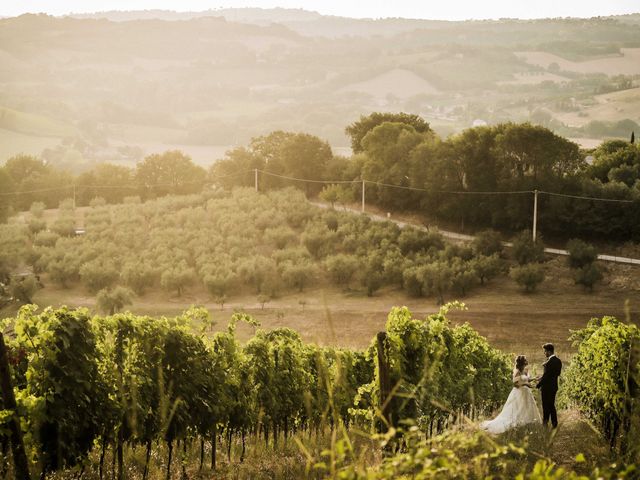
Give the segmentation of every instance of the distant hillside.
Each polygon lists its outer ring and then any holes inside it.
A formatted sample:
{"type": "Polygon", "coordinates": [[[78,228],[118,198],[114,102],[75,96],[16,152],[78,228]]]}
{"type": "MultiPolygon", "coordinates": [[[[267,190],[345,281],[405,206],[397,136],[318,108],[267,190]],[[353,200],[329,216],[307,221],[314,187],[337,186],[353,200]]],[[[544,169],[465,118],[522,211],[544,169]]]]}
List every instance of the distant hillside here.
{"type": "MultiPolygon", "coordinates": [[[[16,141],[1,150],[3,155],[34,150],[45,137],[59,138],[60,145],[45,152],[49,162],[65,157],[70,144],[90,160],[130,161],[131,155],[118,156],[123,146],[137,147],[141,155],[170,148],[202,149],[201,163],[214,161],[226,147],[245,144],[252,137],[278,129],[304,131],[327,139],[335,147],[348,147],[343,126],[372,111],[403,111],[422,115],[442,136],[459,131],[477,122],[534,121],[572,138],[593,137],[580,126],[599,101],[595,96],[639,87],[640,15],[587,19],[511,20],[455,22],[396,19],[369,20],[326,16],[304,10],[247,8],[185,13],[156,10],[136,12],[110,12],[57,18],[41,14],[0,19],[0,83],[0,107],[11,116],[0,124],[5,138],[15,131],[16,141]],[[34,146],[24,145],[27,137],[33,136],[34,146]]],[[[602,122],[640,121],[640,112],[622,108],[622,96],[612,96],[602,122]]]]}

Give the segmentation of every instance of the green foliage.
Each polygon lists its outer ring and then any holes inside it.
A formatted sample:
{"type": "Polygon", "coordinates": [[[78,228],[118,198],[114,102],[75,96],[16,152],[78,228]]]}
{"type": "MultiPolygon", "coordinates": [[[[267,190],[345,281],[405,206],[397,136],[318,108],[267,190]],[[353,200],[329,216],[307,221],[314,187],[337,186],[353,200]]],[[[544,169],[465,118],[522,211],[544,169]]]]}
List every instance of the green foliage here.
{"type": "Polygon", "coordinates": [[[591,264],[596,261],[598,255],[594,246],[578,239],[572,239],[567,243],[566,248],[569,254],[568,263],[571,268],[580,269],[591,264]]]}
{"type": "Polygon", "coordinates": [[[497,254],[494,254],[490,256],[481,255],[474,258],[471,262],[471,267],[475,272],[479,279],[481,284],[499,275],[505,267],[505,262],[499,258],[497,254]]]}
{"type": "Polygon", "coordinates": [[[499,256],[503,253],[503,247],[500,233],[494,230],[485,230],[475,234],[474,239],[472,242],[472,246],[476,254],[489,257],[495,254],[499,256]]]}
{"type": "Polygon", "coordinates": [[[318,196],[324,201],[330,203],[333,209],[336,202],[342,203],[343,205],[352,202],[354,198],[351,190],[344,186],[335,184],[331,184],[324,187],[318,196]]]}
{"type": "Polygon", "coordinates": [[[544,272],[544,268],[538,264],[524,264],[516,267],[512,267],[509,274],[512,279],[519,285],[524,288],[526,292],[531,292],[535,291],[538,285],[543,282],[545,277],[544,272]]]}
{"type": "Polygon", "coordinates": [[[152,268],[150,264],[146,262],[139,261],[137,262],[128,262],[123,265],[120,272],[120,277],[125,285],[133,290],[136,294],[141,295],[149,288],[153,287],[159,275],[156,269],[152,268]]]}
{"type": "Polygon", "coordinates": [[[325,261],[325,266],[332,280],[337,284],[343,286],[348,286],[351,280],[359,268],[361,268],[361,261],[355,256],[343,254],[339,254],[328,256],[325,261]]]}
{"type": "Polygon", "coordinates": [[[527,230],[524,230],[513,239],[512,252],[513,258],[517,261],[519,265],[522,265],[534,262],[541,262],[544,257],[544,245],[541,239],[538,237],[534,243],[531,231],[527,230]]]}
{"type": "Polygon", "coordinates": [[[170,194],[182,194],[193,193],[201,190],[205,177],[205,172],[203,168],[195,165],[191,159],[180,151],[174,150],[148,156],[136,166],[135,181],[141,190],[144,197],[149,198],[170,194]]]}
{"type": "Polygon", "coordinates": [[[42,202],[33,202],[30,208],[30,212],[34,218],[42,218],[46,205],[42,202]]]}
{"type": "Polygon", "coordinates": [[[33,235],[35,235],[43,231],[47,228],[47,224],[46,221],[40,218],[33,218],[29,220],[28,225],[29,232],[33,235]]]}
{"type": "Polygon", "coordinates": [[[37,314],[35,305],[22,307],[15,321],[16,343],[28,352],[28,364],[25,374],[28,380],[25,389],[18,392],[17,398],[26,400],[33,398],[38,400],[26,403],[30,405],[28,415],[29,429],[32,433],[34,453],[41,462],[44,473],[79,464],[86,458],[93,446],[94,439],[99,435],[102,418],[102,407],[107,400],[107,390],[99,373],[95,337],[90,326],[90,318],[85,310],[54,309],[48,308],[37,314]]]}
{"type": "MultiPolygon", "coordinates": [[[[77,262],[73,260],[70,256],[66,255],[59,259],[53,259],[46,267],[49,274],[49,278],[54,282],[65,288],[79,276],[79,268],[77,262]]],[[[103,286],[99,283],[95,288],[100,288],[103,286]]]]}
{"type": "Polygon", "coordinates": [[[398,239],[398,244],[403,255],[406,255],[411,253],[426,252],[432,249],[439,250],[445,247],[444,240],[441,234],[434,232],[424,232],[412,227],[407,227],[402,230],[398,239]]]}
{"type": "Polygon", "coordinates": [[[284,262],[282,265],[282,277],[285,284],[291,288],[295,288],[300,292],[304,291],[305,286],[312,284],[319,273],[317,267],[309,261],[305,260],[295,264],[290,261],[284,262]]]}
{"type": "Polygon", "coordinates": [[[575,283],[581,285],[586,289],[592,291],[595,284],[603,279],[603,274],[600,269],[595,263],[590,263],[579,269],[576,269],[574,276],[575,283]]]}
{"type": "Polygon", "coordinates": [[[437,296],[438,304],[440,305],[444,304],[444,294],[452,287],[453,283],[454,270],[448,263],[441,261],[425,265],[421,271],[421,277],[423,284],[423,291],[427,294],[434,294],[437,296]]]}
{"type": "Polygon", "coordinates": [[[90,200],[89,205],[90,206],[94,208],[96,207],[100,207],[105,206],[107,202],[106,201],[103,197],[95,197],[90,200]]]}
{"type": "Polygon", "coordinates": [[[17,301],[25,304],[32,303],[33,296],[39,288],[39,286],[34,276],[30,275],[26,277],[14,278],[9,287],[9,294],[17,301]]]}
{"type": "Polygon", "coordinates": [[[62,200],[61,200],[58,205],[58,209],[65,214],[65,213],[70,214],[73,212],[74,206],[74,202],[73,198],[66,198],[62,200]]]}
{"type": "Polygon", "coordinates": [[[169,292],[176,292],[178,296],[181,296],[185,288],[193,284],[195,280],[195,272],[187,266],[185,262],[182,262],[174,266],[168,268],[163,271],[160,277],[160,285],[169,292]]]}
{"type": "Polygon", "coordinates": [[[71,217],[66,217],[62,216],[55,220],[51,225],[51,231],[58,235],[62,237],[70,237],[75,235],[75,220],[71,217]]]}
{"type": "Polygon", "coordinates": [[[302,242],[312,256],[317,259],[321,259],[330,253],[333,249],[333,245],[336,239],[335,233],[328,229],[329,228],[325,225],[310,224],[302,235],[302,242]]]}
{"type": "Polygon", "coordinates": [[[113,262],[95,260],[83,264],[79,270],[79,274],[83,283],[91,292],[95,293],[114,284],[118,280],[119,273],[113,262]]]}
{"type": "MultiPolygon", "coordinates": [[[[170,449],[175,441],[217,441],[222,431],[226,442],[239,443],[250,432],[259,432],[274,449],[295,431],[322,431],[330,425],[335,433],[330,452],[321,453],[315,468],[319,474],[330,469],[340,478],[357,478],[366,471],[366,478],[394,478],[405,473],[475,478],[482,473],[529,478],[573,478],[541,461],[532,467],[522,462],[523,448],[503,445],[480,432],[437,435],[453,417],[491,411],[503,402],[510,387],[510,362],[467,324],[453,327],[446,318],[448,311],[465,306],[455,303],[422,320],[414,319],[407,308],[394,308],[389,315],[384,346],[394,392],[390,404],[391,424],[371,440],[390,450],[400,442],[404,446],[369,468],[359,462],[346,429],[355,422],[360,435],[380,417],[376,347],[363,352],[304,344],[297,333],[285,327],[266,332],[259,329],[243,348],[234,336],[238,322],[259,326],[250,315],[234,313],[226,330],[216,333],[210,340],[189,331],[210,325],[209,312],[197,306],[174,318],[139,317],[128,313],[90,319],[86,310],[47,309],[38,315],[35,306],[22,307],[15,321],[16,338],[11,342],[10,351],[26,353],[14,366],[16,395],[22,414],[26,445],[34,462],[46,473],[82,464],[97,469],[98,465],[87,457],[97,445],[110,445],[121,472],[127,470],[115,454],[121,448],[166,442],[170,449]]],[[[625,417],[625,378],[632,345],[640,340],[637,329],[606,317],[574,335],[580,343],[579,353],[565,376],[565,393],[595,420],[625,417]]],[[[150,460],[166,465],[155,453],[150,460]]],[[[609,479],[606,469],[597,474],[609,479]]],[[[313,465],[310,452],[303,450],[313,465]]]]}
{"type": "Polygon", "coordinates": [[[132,303],[134,294],[131,290],[121,286],[117,286],[112,289],[106,288],[99,291],[96,296],[96,305],[99,310],[109,315],[113,315],[132,303]]]}
{"type": "Polygon", "coordinates": [[[351,148],[354,153],[362,152],[364,148],[362,142],[364,138],[371,130],[385,122],[396,122],[412,126],[418,132],[422,133],[429,132],[431,129],[428,123],[423,119],[417,115],[404,113],[405,112],[395,113],[374,112],[367,116],[361,115],[359,120],[351,124],[345,128],[345,133],[351,137],[351,148]]]}
{"type": "Polygon", "coordinates": [[[605,317],[601,319],[593,318],[586,328],[573,332],[572,339],[579,352],[573,357],[567,372],[563,376],[564,382],[562,394],[565,402],[574,404],[598,426],[612,445],[619,447],[623,454],[631,445],[628,439],[633,435],[638,435],[638,431],[629,431],[638,426],[630,422],[630,416],[637,413],[632,411],[633,396],[637,394],[637,383],[640,378],[640,359],[638,349],[640,334],[636,326],[626,324],[613,317],[605,317]]]}
{"type": "MultiPolygon", "coordinates": [[[[439,312],[422,320],[412,318],[411,312],[405,307],[391,309],[386,325],[387,343],[385,354],[390,367],[390,381],[395,393],[390,404],[390,415],[393,427],[399,425],[402,420],[414,419],[425,431],[453,412],[463,412],[474,407],[479,411],[496,406],[501,402],[509,389],[509,365],[505,356],[489,346],[485,339],[467,325],[452,327],[445,316],[451,308],[465,308],[462,304],[454,303],[443,306],[439,312]]],[[[379,394],[379,373],[376,369],[375,381],[371,384],[360,387],[353,413],[376,423],[379,394]]]]}

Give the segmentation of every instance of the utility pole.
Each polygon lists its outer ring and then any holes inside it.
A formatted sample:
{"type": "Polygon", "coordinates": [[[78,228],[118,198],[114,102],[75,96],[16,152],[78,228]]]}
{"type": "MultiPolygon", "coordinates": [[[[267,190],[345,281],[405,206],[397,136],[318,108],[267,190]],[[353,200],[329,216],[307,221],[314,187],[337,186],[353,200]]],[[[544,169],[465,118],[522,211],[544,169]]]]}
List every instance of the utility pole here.
{"type": "Polygon", "coordinates": [[[256,169],[254,169],[254,181],[255,191],[258,192],[258,170],[256,169]]]}
{"type": "Polygon", "coordinates": [[[384,432],[392,427],[392,415],[390,402],[390,398],[391,387],[390,383],[389,360],[387,357],[387,345],[388,341],[386,332],[378,332],[376,337],[377,341],[377,354],[379,378],[379,404],[380,412],[384,420],[383,421],[387,425],[380,425],[380,431],[384,432]]]}
{"type": "Polygon", "coordinates": [[[538,191],[537,189],[533,191],[534,195],[534,200],[533,221],[533,227],[532,232],[533,240],[534,244],[536,242],[537,230],[537,215],[538,195],[538,191]]]}
{"type": "Polygon", "coordinates": [[[363,214],[365,211],[365,181],[363,178],[362,183],[362,206],[361,208],[363,214]]]}

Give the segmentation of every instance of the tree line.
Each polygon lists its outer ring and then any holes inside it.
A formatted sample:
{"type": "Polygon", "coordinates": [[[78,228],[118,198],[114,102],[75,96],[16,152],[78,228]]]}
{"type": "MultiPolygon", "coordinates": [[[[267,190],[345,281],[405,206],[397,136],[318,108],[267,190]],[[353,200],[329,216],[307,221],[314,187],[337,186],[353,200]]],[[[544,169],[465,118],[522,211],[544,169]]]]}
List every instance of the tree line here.
{"type": "Polygon", "coordinates": [[[445,139],[439,137],[422,118],[414,114],[374,112],[347,126],[345,131],[350,138],[353,155],[349,157],[333,155],[328,143],[313,135],[280,131],[253,138],[248,146],[232,149],[206,171],[177,150],[149,156],[133,168],[104,163],[78,176],[60,171],[34,157],[22,156],[10,158],[0,170],[1,202],[0,209],[5,217],[11,211],[28,209],[34,201],[41,201],[51,208],[75,193],[76,205],[88,205],[94,197],[102,197],[109,203],[120,203],[127,197],[136,196],[144,200],[168,194],[197,193],[208,183],[226,187],[254,185],[254,169],[267,173],[260,178],[260,189],[296,186],[310,196],[318,195],[324,188],[328,198],[348,202],[359,198],[361,185],[327,185],[320,182],[368,180],[367,200],[389,210],[412,210],[457,224],[462,229],[492,228],[514,232],[531,225],[534,190],[561,194],[566,196],[540,195],[538,199],[538,227],[549,235],[617,240],[639,240],[640,233],[640,149],[633,141],[610,140],[590,151],[580,150],[578,145],[541,126],[509,123],[471,128],[445,139]],[[584,199],[574,197],[629,201],[621,203],[584,199]],[[291,181],[278,176],[296,177],[304,181],[291,181]],[[16,195],[11,192],[35,192],[16,195]]]}

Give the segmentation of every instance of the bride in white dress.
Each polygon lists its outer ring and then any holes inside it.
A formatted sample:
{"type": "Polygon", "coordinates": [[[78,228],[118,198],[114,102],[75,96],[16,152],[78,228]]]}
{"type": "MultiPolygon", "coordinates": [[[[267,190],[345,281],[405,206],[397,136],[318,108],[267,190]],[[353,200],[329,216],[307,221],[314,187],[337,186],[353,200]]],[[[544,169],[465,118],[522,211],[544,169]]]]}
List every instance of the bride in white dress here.
{"type": "Polygon", "coordinates": [[[519,426],[531,423],[541,423],[540,415],[532,392],[527,367],[528,363],[525,355],[519,355],[516,359],[512,377],[514,387],[511,391],[499,415],[492,420],[483,422],[480,427],[492,434],[502,433],[510,429],[519,426]]]}

